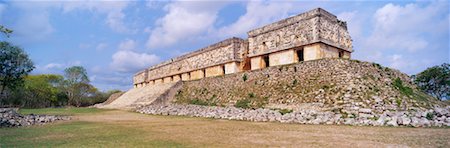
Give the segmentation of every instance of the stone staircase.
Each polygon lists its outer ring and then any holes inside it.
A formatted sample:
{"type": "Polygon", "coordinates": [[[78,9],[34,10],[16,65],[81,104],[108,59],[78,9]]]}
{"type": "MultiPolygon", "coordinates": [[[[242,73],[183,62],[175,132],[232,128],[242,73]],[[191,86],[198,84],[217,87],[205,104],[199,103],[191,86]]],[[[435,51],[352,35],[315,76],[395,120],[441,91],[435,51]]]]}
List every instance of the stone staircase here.
{"type": "Polygon", "coordinates": [[[170,99],[167,97],[172,97],[173,92],[174,92],[178,91],[174,89],[179,89],[182,82],[176,82],[172,83],[158,84],[154,85],[137,88],[133,88],[128,91],[112,102],[108,104],[97,106],[95,106],[99,108],[114,109],[118,109],[133,110],[138,108],[144,106],[152,104],[155,100],[159,100],[156,102],[161,102],[161,100],[166,100],[170,99]]]}

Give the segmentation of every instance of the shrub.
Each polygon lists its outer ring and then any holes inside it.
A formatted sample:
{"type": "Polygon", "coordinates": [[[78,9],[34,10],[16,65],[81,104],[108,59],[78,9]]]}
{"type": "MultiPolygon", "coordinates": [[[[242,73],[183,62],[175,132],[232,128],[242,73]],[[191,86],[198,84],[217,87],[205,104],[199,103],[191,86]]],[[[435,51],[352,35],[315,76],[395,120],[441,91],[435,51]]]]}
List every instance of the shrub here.
{"type": "Polygon", "coordinates": [[[264,98],[260,98],[256,100],[255,105],[256,108],[263,108],[267,103],[268,105],[269,98],[267,97],[262,97],[264,98]]]}
{"type": "Polygon", "coordinates": [[[238,100],[235,105],[235,107],[239,108],[243,108],[246,109],[250,108],[250,103],[252,102],[248,99],[241,99],[243,100],[238,100]]]}
{"type": "Polygon", "coordinates": [[[379,69],[382,69],[382,66],[380,64],[376,63],[372,63],[373,66],[379,69]]]}
{"type": "Polygon", "coordinates": [[[398,107],[400,107],[402,102],[402,100],[400,99],[396,99],[396,103],[398,107]]]}
{"type": "Polygon", "coordinates": [[[254,93],[250,93],[248,94],[249,98],[254,98],[255,96],[255,94],[254,93]]]}
{"type": "Polygon", "coordinates": [[[244,74],[242,78],[244,82],[247,80],[248,80],[247,74],[244,74]]]}
{"type": "Polygon", "coordinates": [[[282,109],[278,111],[283,115],[288,113],[292,113],[294,111],[291,109],[282,109]]]}
{"type": "Polygon", "coordinates": [[[298,83],[297,79],[294,79],[292,83],[292,85],[296,85],[298,83]]]}
{"type": "Polygon", "coordinates": [[[429,120],[433,120],[434,116],[435,115],[431,112],[430,112],[426,114],[426,118],[429,120]]]}
{"type": "Polygon", "coordinates": [[[402,80],[398,78],[397,78],[393,81],[392,85],[397,89],[404,95],[410,96],[414,94],[412,89],[410,87],[406,86],[404,86],[402,80]]]}
{"type": "Polygon", "coordinates": [[[202,100],[195,98],[197,99],[194,99],[190,100],[189,104],[200,105],[207,106],[208,104],[208,103],[202,100]]]}

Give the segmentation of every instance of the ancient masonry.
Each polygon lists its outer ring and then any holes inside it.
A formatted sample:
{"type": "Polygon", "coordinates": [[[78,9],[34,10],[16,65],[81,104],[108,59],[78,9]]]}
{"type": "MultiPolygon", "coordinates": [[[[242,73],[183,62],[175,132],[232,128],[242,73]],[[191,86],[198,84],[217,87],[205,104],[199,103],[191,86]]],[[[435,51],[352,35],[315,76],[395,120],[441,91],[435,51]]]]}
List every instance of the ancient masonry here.
{"type": "Polygon", "coordinates": [[[149,85],[201,79],[205,77],[211,77],[251,70],[261,69],[270,66],[282,65],[305,61],[327,58],[350,58],[352,50],[352,40],[347,30],[347,26],[345,22],[338,20],[336,16],[320,8],[319,8],[252,30],[248,32],[248,39],[242,39],[233,37],[193,52],[161,63],[139,72],[133,78],[134,87],[138,88],[149,85]]]}

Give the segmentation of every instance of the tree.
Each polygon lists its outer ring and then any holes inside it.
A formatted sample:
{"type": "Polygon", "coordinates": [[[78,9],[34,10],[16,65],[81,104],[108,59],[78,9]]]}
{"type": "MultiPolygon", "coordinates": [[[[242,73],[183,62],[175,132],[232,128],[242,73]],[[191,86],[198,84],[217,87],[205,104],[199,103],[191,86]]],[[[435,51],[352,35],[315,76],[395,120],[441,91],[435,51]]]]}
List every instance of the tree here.
{"type": "Polygon", "coordinates": [[[9,35],[14,31],[7,28],[2,25],[0,25],[0,32],[1,32],[7,36],[5,37],[9,37],[9,35]]]}
{"type": "Polygon", "coordinates": [[[23,84],[23,78],[31,72],[35,68],[32,61],[30,60],[28,56],[20,47],[14,46],[7,42],[0,42],[0,87],[1,85],[0,97],[4,95],[4,90],[7,88],[13,89],[23,84]]]}
{"type": "Polygon", "coordinates": [[[45,74],[40,75],[31,75],[26,77],[25,80],[24,86],[22,90],[15,92],[22,95],[21,104],[22,107],[38,108],[39,107],[48,107],[53,105],[58,104],[59,100],[61,99],[59,95],[61,91],[60,87],[63,80],[63,78],[61,75],[45,74]]]}
{"type": "Polygon", "coordinates": [[[446,63],[442,64],[442,65],[429,68],[422,72],[414,76],[413,77],[415,82],[419,87],[420,89],[429,94],[441,100],[448,99],[450,99],[450,64],[446,63]]]}
{"type": "Polygon", "coordinates": [[[87,94],[91,89],[92,86],[88,83],[90,82],[85,68],[81,66],[72,66],[74,67],[67,68],[64,70],[65,82],[65,88],[69,103],[70,104],[77,106],[81,105],[80,100],[87,95],[87,94]]]}

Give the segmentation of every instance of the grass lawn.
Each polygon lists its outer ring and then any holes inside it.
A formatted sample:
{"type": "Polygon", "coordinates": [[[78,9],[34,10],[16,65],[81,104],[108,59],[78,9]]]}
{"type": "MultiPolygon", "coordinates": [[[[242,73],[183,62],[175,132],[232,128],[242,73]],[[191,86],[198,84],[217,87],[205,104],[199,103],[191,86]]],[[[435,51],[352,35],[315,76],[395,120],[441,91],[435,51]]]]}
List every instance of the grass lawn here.
{"type": "Polygon", "coordinates": [[[171,116],[161,116],[145,115],[131,112],[115,110],[104,110],[89,108],[59,108],[57,109],[31,109],[21,110],[22,113],[73,115],[71,121],[66,121],[40,126],[13,128],[0,128],[0,147],[266,147],[270,146],[281,147],[368,147],[400,147],[404,146],[415,147],[449,147],[450,128],[413,128],[371,127],[342,126],[326,125],[306,125],[237,121],[171,116]]]}

